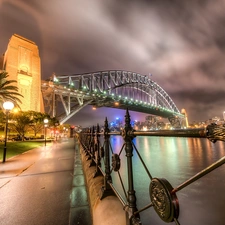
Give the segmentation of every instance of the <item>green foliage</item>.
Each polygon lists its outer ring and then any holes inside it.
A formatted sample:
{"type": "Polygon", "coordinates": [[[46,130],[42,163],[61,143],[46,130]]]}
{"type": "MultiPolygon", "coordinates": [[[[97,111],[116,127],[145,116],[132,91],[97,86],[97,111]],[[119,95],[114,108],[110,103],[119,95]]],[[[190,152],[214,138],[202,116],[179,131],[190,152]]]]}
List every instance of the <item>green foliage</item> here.
{"type": "MultiPolygon", "coordinates": [[[[44,142],[40,141],[28,141],[24,142],[8,142],[7,145],[7,158],[9,158],[13,156],[17,155],[32,149],[43,146],[44,144],[44,142]]],[[[2,142],[0,142],[0,148],[3,149],[4,147],[4,143],[2,142]]],[[[2,160],[2,153],[0,156],[0,160],[2,160]]]]}
{"type": "Polygon", "coordinates": [[[48,114],[39,112],[31,111],[29,111],[30,116],[31,120],[30,129],[34,132],[34,136],[37,136],[38,133],[42,131],[43,127],[43,122],[45,118],[48,118],[49,120],[50,116],[48,114]]]}
{"type": "Polygon", "coordinates": [[[49,116],[48,120],[49,118],[49,123],[48,123],[50,127],[55,127],[59,125],[59,122],[57,118],[56,117],[50,118],[49,116]]]}
{"type": "Polygon", "coordinates": [[[48,127],[54,127],[58,126],[59,121],[54,117],[55,118],[51,118],[48,114],[39,112],[31,111],[20,111],[16,113],[10,113],[9,120],[9,127],[11,131],[16,133],[18,134],[24,139],[25,134],[30,131],[32,131],[35,137],[37,134],[42,132],[44,128],[44,119],[48,119],[48,127]]]}
{"type": "Polygon", "coordinates": [[[14,122],[10,123],[9,122],[9,127],[14,131],[18,133],[22,138],[23,139],[25,135],[25,134],[28,130],[30,125],[32,122],[29,111],[27,112],[19,111],[19,112],[14,114],[10,114],[10,119],[14,122]]]}
{"type": "Polygon", "coordinates": [[[20,97],[24,97],[22,95],[18,93],[18,87],[13,84],[17,83],[17,81],[15,80],[8,80],[9,75],[8,74],[7,72],[3,71],[1,72],[0,73],[0,106],[2,109],[2,104],[6,101],[8,100],[13,102],[15,106],[18,106],[18,103],[21,103],[20,97]]]}
{"type": "Polygon", "coordinates": [[[0,124],[5,123],[5,115],[1,109],[0,112],[0,124]]]}

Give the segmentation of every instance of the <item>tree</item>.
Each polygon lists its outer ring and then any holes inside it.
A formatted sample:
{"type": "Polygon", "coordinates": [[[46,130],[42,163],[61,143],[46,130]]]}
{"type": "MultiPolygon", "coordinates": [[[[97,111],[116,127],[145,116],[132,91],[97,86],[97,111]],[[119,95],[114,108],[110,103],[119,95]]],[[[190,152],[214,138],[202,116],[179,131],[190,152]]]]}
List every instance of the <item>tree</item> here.
{"type": "Polygon", "coordinates": [[[28,112],[18,111],[20,112],[18,112],[14,114],[10,114],[10,119],[14,120],[13,121],[13,123],[10,123],[10,128],[17,132],[21,137],[23,142],[25,134],[29,129],[30,128],[30,124],[32,123],[32,121],[29,110],[28,112]]]}
{"type": "MultiPolygon", "coordinates": [[[[37,134],[43,131],[44,127],[44,119],[48,119],[48,127],[54,127],[58,126],[59,121],[54,117],[52,118],[46,113],[37,112],[33,111],[20,111],[16,113],[11,113],[9,119],[13,122],[9,123],[9,125],[11,130],[15,132],[24,140],[25,135],[27,132],[32,130],[34,132],[34,136],[37,136],[37,134]]],[[[1,119],[0,117],[0,121],[1,123],[1,119]]],[[[1,109],[0,112],[1,114],[1,109]]]]}
{"type": "Polygon", "coordinates": [[[0,109],[0,130],[2,130],[3,132],[5,125],[6,120],[5,122],[5,116],[4,112],[0,109]]]}
{"type": "Polygon", "coordinates": [[[35,136],[43,130],[44,124],[43,122],[45,118],[48,118],[50,121],[50,117],[48,114],[39,112],[31,111],[20,111],[18,112],[10,115],[10,119],[14,122],[10,124],[10,128],[19,134],[22,138],[23,141],[26,133],[27,132],[31,130],[34,132],[34,136],[35,136]]]}
{"type": "Polygon", "coordinates": [[[50,116],[48,114],[39,112],[31,111],[29,111],[30,115],[30,117],[32,121],[30,125],[30,129],[34,132],[34,136],[38,136],[36,135],[41,132],[43,129],[43,122],[45,118],[50,119],[50,116]]]}
{"type": "Polygon", "coordinates": [[[3,111],[3,110],[0,109],[0,124],[3,123],[5,123],[5,115],[3,111]]]}
{"type": "Polygon", "coordinates": [[[0,108],[2,108],[2,104],[6,101],[8,100],[13,102],[15,106],[18,106],[18,103],[21,103],[21,101],[19,97],[24,97],[19,93],[18,92],[18,87],[13,84],[17,83],[17,81],[15,80],[8,80],[9,75],[8,74],[7,72],[3,71],[1,71],[0,74],[0,108]]]}

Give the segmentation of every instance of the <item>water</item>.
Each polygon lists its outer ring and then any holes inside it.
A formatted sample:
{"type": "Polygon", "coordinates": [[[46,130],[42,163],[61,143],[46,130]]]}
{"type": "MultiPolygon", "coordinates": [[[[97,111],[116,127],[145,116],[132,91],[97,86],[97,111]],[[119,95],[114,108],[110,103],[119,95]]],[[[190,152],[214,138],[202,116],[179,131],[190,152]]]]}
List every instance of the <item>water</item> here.
{"type": "MultiPolygon", "coordinates": [[[[134,142],[139,152],[152,176],[158,178],[166,178],[174,188],[176,187],[216,161],[225,155],[225,143],[219,141],[215,143],[211,143],[208,139],[200,138],[187,138],[165,137],[135,137],[134,142]]],[[[179,191],[177,193],[180,208],[180,212],[178,220],[181,225],[225,225],[225,165],[222,166],[179,191]]],[[[149,189],[150,179],[142,165],[136,152],[134,151],[133,161],[134,179],[134,188],[136,192],[138,210],[142,208],[150,203],[149,189]]],[[[143,225],[165,225],[166,223],[159,218],[153,207],[152,207],[140,213],[141,219],[143,225]]],[[[111,136],[111,144],[114,152],[118,153],[121,149],[123,142],[122,138],[118,136],[111,136]]],[[[127,188],[127,182],[126,159],[124,151],[121,154],[121,166],[120,173],[127,188]]],[[[119,183],[118,174],[113,173],[113,182],[119,191],[122,192],[121,184],[119,183]]]]}

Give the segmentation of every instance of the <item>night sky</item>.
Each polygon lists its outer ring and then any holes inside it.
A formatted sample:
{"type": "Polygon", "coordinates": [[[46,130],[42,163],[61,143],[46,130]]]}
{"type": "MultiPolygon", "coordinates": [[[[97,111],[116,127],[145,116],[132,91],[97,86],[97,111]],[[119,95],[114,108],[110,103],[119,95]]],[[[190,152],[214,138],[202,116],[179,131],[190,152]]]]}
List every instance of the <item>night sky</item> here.
{"type": "MultiPolygon", "coordinates": [[[[188,114],[189,121],[204,121],[216,116],[221,117],[225,107],[225,4],[225,0],[191,0],[187,1],[175,0],[102,0],[48,0],[44,1],[36,0],[0,0],[0,53],[4,53],[10,38],[14,33],[18,34],[35,42],[38,46],[41,59],[42,71],[42,79],[48,79],[54,71],[57,74],[70,74],[108,70],[123,70],[135,72],[145,75],[152,74],[152,79],[158,83],[171,97],[179,109],[185,108],[188,114]]],[[[106,115],[110,121],[125,111],[101,108],[91,112],[91,107],[86,107],[69,122],[85,125],[90,117],[90,111],[94,122],[103,122],[106,115]]],[[[131,113],[132,119],[145,118],[144,114],[131,113]]]]}

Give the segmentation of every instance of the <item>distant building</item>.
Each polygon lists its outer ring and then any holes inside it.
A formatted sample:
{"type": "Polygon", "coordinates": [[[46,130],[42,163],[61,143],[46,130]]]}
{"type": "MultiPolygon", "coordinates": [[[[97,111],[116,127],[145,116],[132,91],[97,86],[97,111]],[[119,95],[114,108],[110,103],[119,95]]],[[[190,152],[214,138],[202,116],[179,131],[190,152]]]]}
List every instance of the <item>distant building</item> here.
{"type": "Polygon", "coordinates": [[[9,80],[16,80],[19,92],[21,94],[25,97],[21,99],[22,103],[20,106],[22,111],[26,111],[31,110],[39,112],[44,112],[43,100],[41,90],[41,64],[39,54],[38,46],[32,41],[18,35],[14,34],[10,39],[5,53],[0,59],[0,68],[6,71],[9,75],[9,80]]]}

